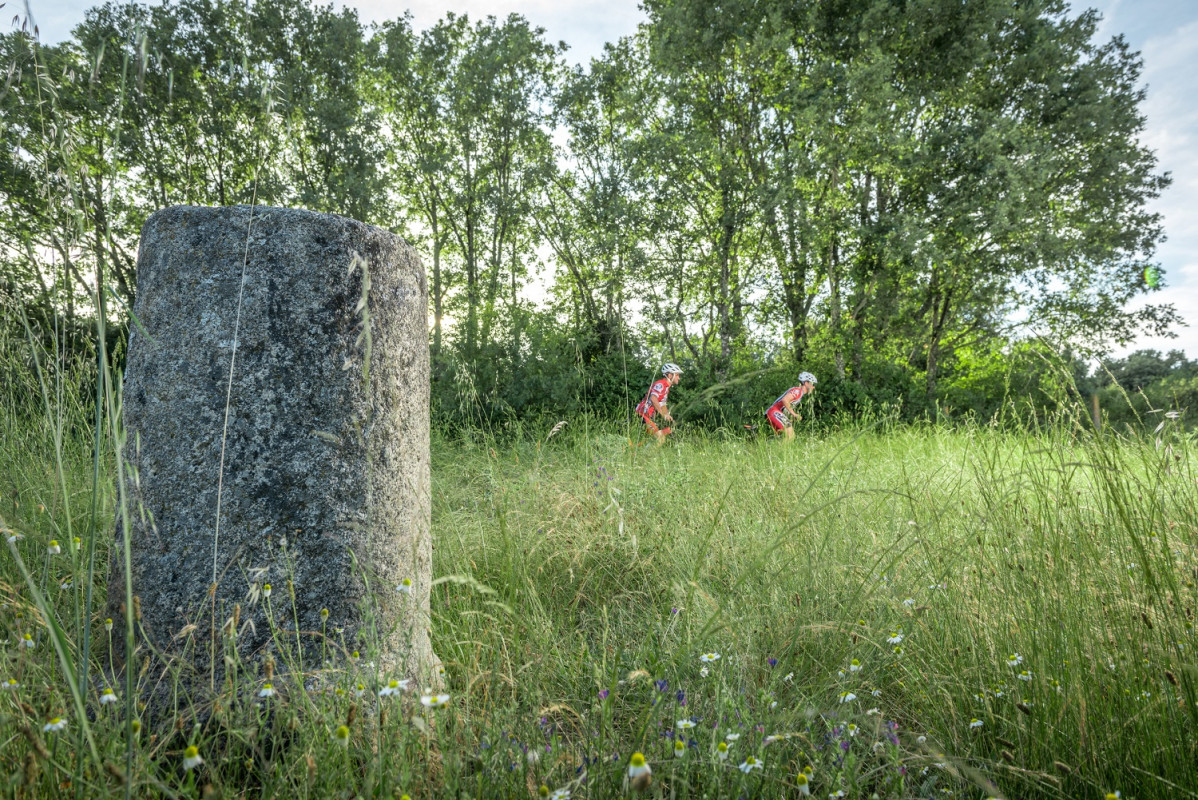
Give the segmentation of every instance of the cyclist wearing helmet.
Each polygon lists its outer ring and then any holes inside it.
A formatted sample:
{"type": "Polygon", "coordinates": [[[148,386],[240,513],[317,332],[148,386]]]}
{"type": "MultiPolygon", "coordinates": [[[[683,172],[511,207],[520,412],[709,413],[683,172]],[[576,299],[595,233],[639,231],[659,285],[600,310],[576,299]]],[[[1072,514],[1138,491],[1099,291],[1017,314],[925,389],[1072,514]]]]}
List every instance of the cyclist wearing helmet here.
{"type": "Polygon", "coordinates": [[[792,387],[781,395],[766,412],[767,419],[775,431],[779,433],[785,432],[788,441],[794,439],[794,433],[790,417],[798,420],[802,419],[801,415],[794,409],[794,405],[811,392],[817,382],[815,376],[808,372],[802,372],[799,376],[799,386],[792,387]]]}
{"type": "Polygon", "coordinates": [[[645,397],[636,407],[636,412],[644,421],[650,433],[654,435],[659,446],[664,442],[664,437],[672,432],[670,427],[661,428],[652,420],[655,414],[659,412],[665,422],[673,422],[673,418],[665,404],[671,387],[677,385],[680,381],[682,369],[674,363],[667,363],[662,366],[661,370],[663,377],[655,381],[645,397]]]}

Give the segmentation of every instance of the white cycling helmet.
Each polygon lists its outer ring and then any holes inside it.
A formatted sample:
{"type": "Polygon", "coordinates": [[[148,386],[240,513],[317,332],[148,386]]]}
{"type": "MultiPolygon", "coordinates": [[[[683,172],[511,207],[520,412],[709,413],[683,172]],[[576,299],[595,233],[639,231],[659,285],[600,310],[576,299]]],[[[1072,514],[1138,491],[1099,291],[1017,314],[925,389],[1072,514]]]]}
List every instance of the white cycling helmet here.
{"type": "Polygon", "coordinates": [[[817,379],[812,373],[804,371],[799,374],[798,378],[800,383],[804,383],[809,382],[813,384],[818,383],[817,379]]]}
{"type": "Polygon", "coordinates": [[[673,363],[667,363],[662,366],[661,372],[664,376],[672,373],[681,373],[682,369],[677,365],[673,363]]]}

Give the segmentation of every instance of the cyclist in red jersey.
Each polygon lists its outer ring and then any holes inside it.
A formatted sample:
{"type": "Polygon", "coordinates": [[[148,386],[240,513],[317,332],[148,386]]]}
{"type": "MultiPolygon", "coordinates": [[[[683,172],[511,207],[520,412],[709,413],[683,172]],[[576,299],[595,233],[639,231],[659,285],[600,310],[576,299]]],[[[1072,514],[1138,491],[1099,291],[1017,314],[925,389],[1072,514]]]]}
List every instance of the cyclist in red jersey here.
{"type": "Polygon", "coordinates": [[[636,407],[636,413],[641,416],[650,433],[654,435],[659,446],[664,442],[665,436],[671,433],[671,427],[659,428],[652,418],[659,412],[665,422],[673,422],[673,418],[666,405],[670,388],[678,384],[681,378],[681,368],[672,363],[665,363],[661,370],[663,377],[655,381],[645,397],[636,407]]]}
{"type": "Polygon", "coordinates": [[[788,441],[793,440],[794,434],[791,418],[798,420],[802,419],[801,415],[795,410],[794,405],[811,392],[817,382],[815,376],[808,372],[802,372],[799,376],[799,386],[792,387],[781,395],[765,413],[770,424],[777,433],[785,433],[788,441]]]}

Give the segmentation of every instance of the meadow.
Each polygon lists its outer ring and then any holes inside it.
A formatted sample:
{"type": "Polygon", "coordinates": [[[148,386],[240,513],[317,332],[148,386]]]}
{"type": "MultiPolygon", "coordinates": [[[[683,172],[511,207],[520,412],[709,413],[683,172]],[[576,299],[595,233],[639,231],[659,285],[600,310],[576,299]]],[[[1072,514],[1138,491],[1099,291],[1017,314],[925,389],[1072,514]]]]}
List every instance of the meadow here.
{"type": "Polygon", "coordinates": [[[299,680],[271,662],[239,671],[239,686],[217,698],[178,697],[171,725],[143,725],[137,698],[107,681],[112,638],[123,628],[99,618],[117,496],[110,437],[96,437],[87,394],[55,389],[51,379],[6,402],[0,422],[0,517],[8,543],[0,560],[4,654],[0,696],[0,782],[7,797],[800,797],[1194,797],[1198,742],[1193,621],[1198,573],[1198,492],[1193,435],[1164,415],[1155,433],[1094,432],[1082,415],[1022,424],[899,425],[882,418],[801,430],[795,443],[685,430],[659,450],[623,426],[575,418],[563,427],[495,437],[479,431],[433,433],[434,578],[431,629],[445,670],[442,696],[419,687],[392,696],[369,656],[340,647],[330,626],[327,660],[299,680]]]}

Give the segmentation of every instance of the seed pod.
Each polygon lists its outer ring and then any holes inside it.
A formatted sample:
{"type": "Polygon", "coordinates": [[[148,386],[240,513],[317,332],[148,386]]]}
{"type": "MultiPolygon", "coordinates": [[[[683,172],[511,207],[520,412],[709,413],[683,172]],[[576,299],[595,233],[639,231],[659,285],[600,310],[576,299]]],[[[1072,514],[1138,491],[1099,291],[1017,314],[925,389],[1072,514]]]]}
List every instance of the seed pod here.
{"type": "Polygon", "coordinates": [[[651,773],[643,773],[631,779],[630,784],[631,788],[637,792],[643,792],[649,788],[652,782],[652,777],[651,773]]]}
{"type": "Polygon", "coordinates": [[[32,749],[32,753],[45,760],[49,760],[50,755],[41,739],[29,724],[25,723],[21,723],[21,731],[26,738],[30,743],[32,749]]]}
{"type": "Polygon", "coordinates": [[[26,754],[24,766],[23,775],[24,785],[32,787],[36,785],[39,773],[39,768],[38,759],[32,751],[26,754]]]}
{"type": "Polygon", "coordinates": [[[126,781],[126,777],[123,771],[118,766],[111,762],[106,761],[103,766],[105,771],[115,779],[119,784],[123,785],[126,781]]]}

